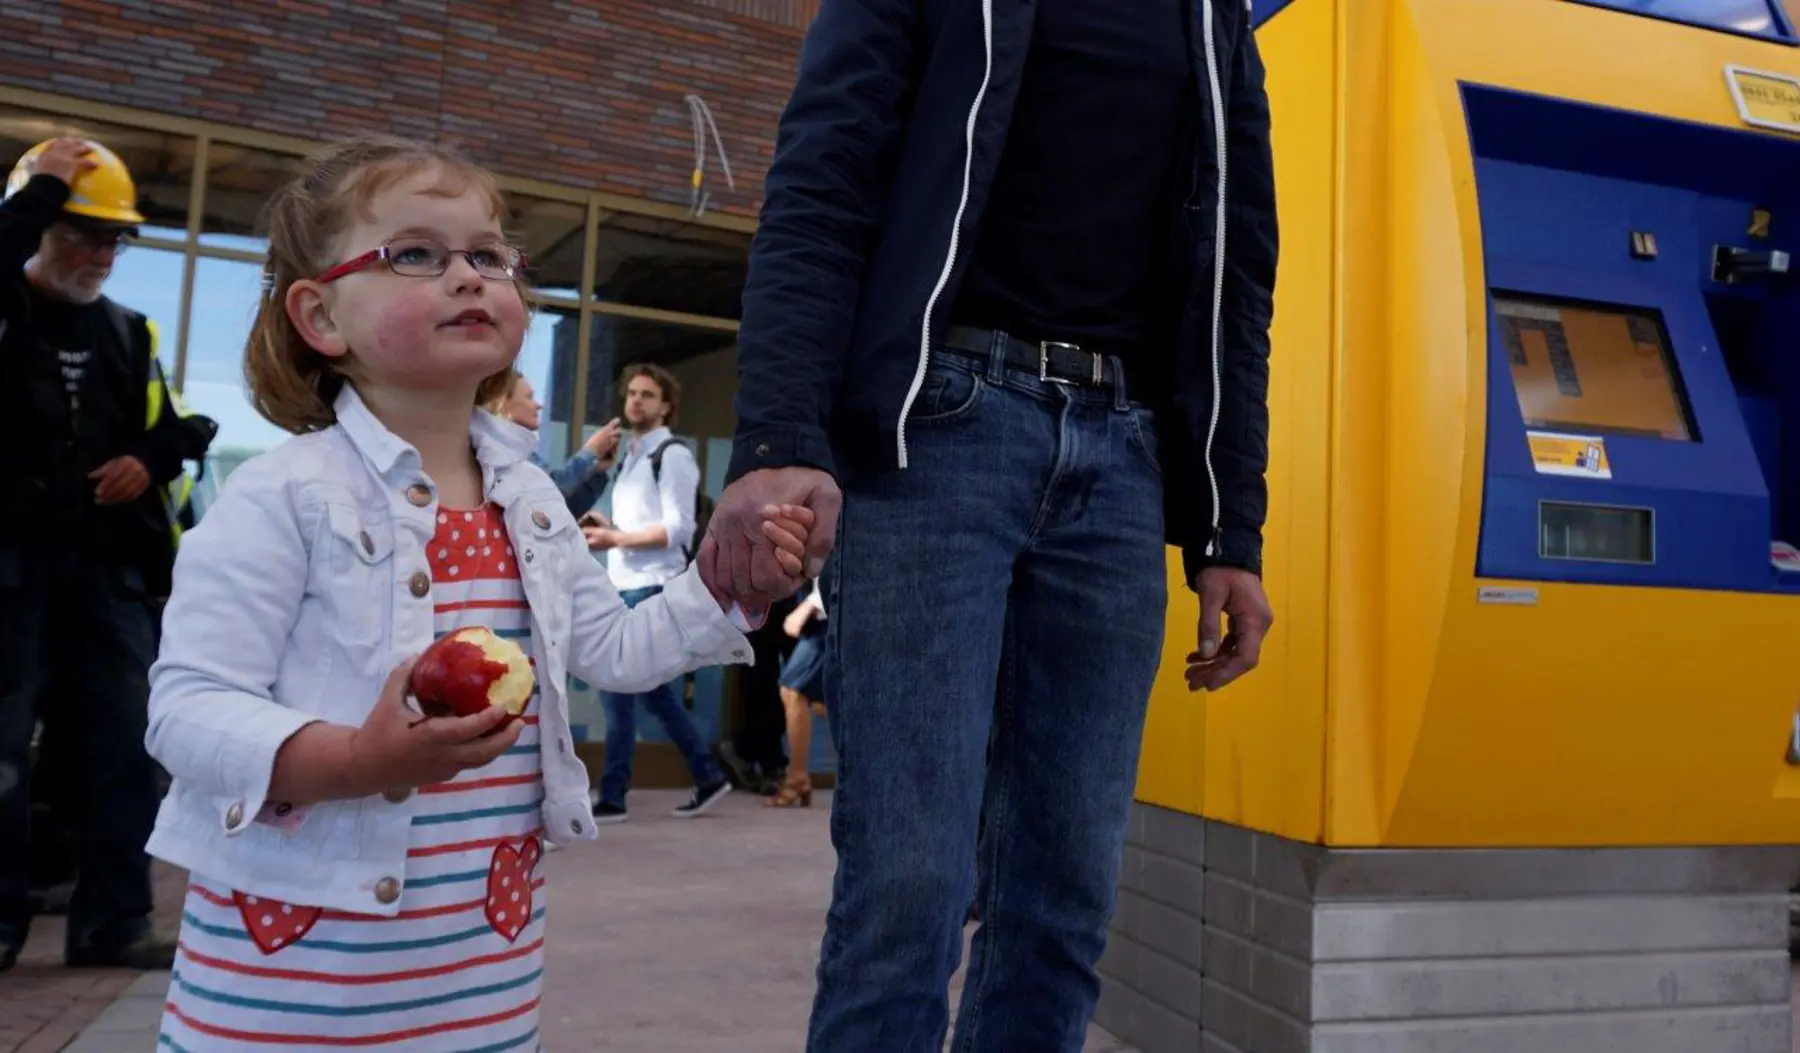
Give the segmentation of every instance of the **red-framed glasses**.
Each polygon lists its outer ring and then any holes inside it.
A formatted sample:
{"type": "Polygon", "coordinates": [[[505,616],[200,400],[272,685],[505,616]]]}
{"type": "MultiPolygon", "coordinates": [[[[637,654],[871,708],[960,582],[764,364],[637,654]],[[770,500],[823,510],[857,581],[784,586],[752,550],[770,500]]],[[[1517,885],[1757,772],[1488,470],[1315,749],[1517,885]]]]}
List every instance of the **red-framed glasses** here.
{"type": "Polygon", "coordinates": [[[436,277],[444,274],[454,256],[463,256],[480,277],[492,280],[511,280],[516,278],[526,265],[524,252],[510,245],[498,244],[469,249],[452,249],[437,241],[426,238],[403,238],[393,240],[365,253],[336,265],[316,276],[314,281],[328,283],[384,262],[395,275],[414,277],[436,277]]]}

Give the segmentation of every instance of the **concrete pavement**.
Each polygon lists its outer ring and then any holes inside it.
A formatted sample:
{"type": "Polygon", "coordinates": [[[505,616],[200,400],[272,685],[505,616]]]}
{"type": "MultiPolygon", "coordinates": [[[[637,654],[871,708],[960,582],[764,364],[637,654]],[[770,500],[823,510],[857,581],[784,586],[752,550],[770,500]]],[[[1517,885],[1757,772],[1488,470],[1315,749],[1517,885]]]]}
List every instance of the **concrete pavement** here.
{"type": "MultiPolygon", "coordinates": [[[[586,1050],[629,1053],[794,1053],[801,1048],[834,861],[827,833],[830,794],[818,793],[811,809],[780,811],[762,808],[760,798],[734,793],[706,818],[682,821],[667,814],[686,794],[638,790],[631,795],[632,818],[627,824],[602,828],[600,841],[552,853],[546,859],[550,913],[543,1035],[549,1053],[586,1050]]],[[[68,1045],[41,1045],[28,1053],[152,1053],[167,974],[125,978],[115,1000],[68,1045]]],[[[1136,1053],[1094,1028],[1085,1053],[1136,1053]]],[[[160,908],[171,921],[181,891],[178,881],[159,881],[160,908]]],[[[8,978],[0,978],[0,1020],[15,1011],[8,978]]],[[[59,969],[46,961],[31,972],[59,969]]]]}

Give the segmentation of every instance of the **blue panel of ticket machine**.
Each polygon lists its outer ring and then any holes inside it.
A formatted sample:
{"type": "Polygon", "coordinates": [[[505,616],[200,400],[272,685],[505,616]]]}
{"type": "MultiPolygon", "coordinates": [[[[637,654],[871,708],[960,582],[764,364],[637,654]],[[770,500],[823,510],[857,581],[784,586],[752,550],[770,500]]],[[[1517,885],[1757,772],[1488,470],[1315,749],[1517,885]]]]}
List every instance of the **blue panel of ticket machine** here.
{"type": "MultiPolygon", "coordinates": [[[[1500,89],[1466,85],[1464,98],[1474,157],[1486,270],[1489,334],[1487,473],[1477,572],[1485,577],[1719,590],[1800,592],[1800,288],[1793,255],[1800,250],[1800,141],[1500,89]]],[[[1733,89],[1756,91],[1754,76],[1738,76],[1733,89]]]]}

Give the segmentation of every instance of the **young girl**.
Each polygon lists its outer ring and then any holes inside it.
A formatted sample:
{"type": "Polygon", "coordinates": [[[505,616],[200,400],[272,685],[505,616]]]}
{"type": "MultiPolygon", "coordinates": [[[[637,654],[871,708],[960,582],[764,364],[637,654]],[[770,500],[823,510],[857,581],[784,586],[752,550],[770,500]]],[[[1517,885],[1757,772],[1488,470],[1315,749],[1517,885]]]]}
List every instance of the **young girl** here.
{"type": "MultiPolygon", "coordinates": [[[[745,662],[751,647],[696,568],[632,611],[623,606],[550,478],[529,462],[532,434],[475,408],[509,380],[527,322],[520,254],[504,240],[502,200],[492,177],[446,149],[396,140],[360,138],[329,150],[274,200],[265,290],[247,352],[246,375],[258,411],[299,437],[240,467],[181,550],[152,684],[148,748],[175,778],[148,850],[192,874],[161,1038],[172,1051],[357,1048],[396,1051],[536,1050],[546,914],[539,867],[545,842],[593,837],[586,772],[573,749],[564,686],[570,672],[617,691],[645,690],[700,665],[745,662]],[[477,624],[517,641],[534,662],[537,686],[519,722],[496,707],[475,716],[424,718],[407,700],[412,661],[436,636],[477,624]]],[[[770,508],[764,530],[797,576],[811,513],[770,508]]]]}

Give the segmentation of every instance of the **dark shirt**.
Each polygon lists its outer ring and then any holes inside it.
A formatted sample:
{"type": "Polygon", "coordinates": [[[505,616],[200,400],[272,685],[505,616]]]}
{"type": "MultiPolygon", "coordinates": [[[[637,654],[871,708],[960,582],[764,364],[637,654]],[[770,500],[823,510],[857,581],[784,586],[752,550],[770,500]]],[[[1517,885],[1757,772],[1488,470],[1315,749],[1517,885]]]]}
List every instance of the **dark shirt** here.
{"type": "Polygon", "coordinates": [[[1073,342],[1139,364],[1147,359],[1167,360],[1180,299],[1171,276],[1169,252],[1178,148],[1195,101],[1187,31],[1188,0],[1039,0],[1030,47],[1004,151],[951,317],[955,324],[1001,329],[1023,339],[1073,342]]]}
{"type": "Polygon", "coordinates": [[[98,555],[108,550],[108,522],[118,517],[111,510],[103,511],[94,503],[95,482],[86,477],[118,448],[118,414],[98,341],[112,339],[104,309],[98,304],[77,305],[47,297],[30,287],[27,292],[30,344],[26,366],[32,444],[45,461],[40,483],[46,487],[45,521],[37,525],[40,537],[69,542],[98,555]]]}

